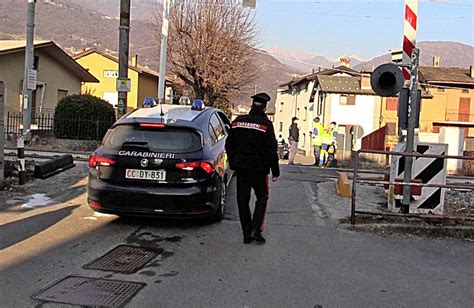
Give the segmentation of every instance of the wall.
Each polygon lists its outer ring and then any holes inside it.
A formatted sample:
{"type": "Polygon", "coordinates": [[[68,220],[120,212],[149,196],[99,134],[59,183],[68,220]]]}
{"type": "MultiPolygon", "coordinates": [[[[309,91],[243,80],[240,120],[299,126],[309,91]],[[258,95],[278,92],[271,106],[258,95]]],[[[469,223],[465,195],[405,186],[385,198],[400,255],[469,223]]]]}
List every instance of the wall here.
{"type": "MultiPolygon", "coordinates": [[[[356,95],[355,105],[340,105],[340,94],[329,94],[326,98],[326,106],[330,106],[330,108],[325,108],[328,110],[325,122],[330,122],[335,121],[338,126],[361,125],[364,131],[363,136],[367,135],[379,128],[378,122],[379,114],[379,98],[375,96],[360,95],[356,95]]],[[[359,139],[356,144],[356,149],[360,148],[361,139],[359,139]]]]}
{"type": "Polygon", "coordinates": [[[275,108],[275,117],[274,124],[276,137],[279,138],[280,134],[288,143],[289,127],[291,124],[291,119],[295,116],[299,118],[300,138],[299,149],[307,155],[312,154],[310,133],[312,130],[312,119],[315,117],[313,108],[314,104],[309,102],[312,90],[314,86],[314,82],[307,82],[300,85],[298,89],[299,91],[297,95],[292,95],[290,91],[279,89],[277,93],[275,108]]]}
{"type": "Polygon", "coordinates": [[[141,74],[139,78],[138,95],[138,103],[140,107],[146,97],[153,97],[156,99],[158,95],[158,78],[143,74],[141,74]]]}
{"type": "MultiPolygon", "coordinates": [[[[469,93],[462,93],[462,90],[458,89],[444,89],[444,91],[436,88],[429,88],[427,89],[434,98],[423,98],[421,103],[420,126],[420,132],[435,132],[433,129],[433,122],[458,121],[459,103],[461,97],[471,98],[469,122],[474,122],[474,90],[470,88],[469,93]]],[[[384,126],[388,122],[398,123],[397,110],[393,111],[387,110],[387,100],[385,97],[382,102],[382,110],[383,122],[384,126]]],[[[468,137],[474,137],[474,129],[469,129],[468,137]]]]}
{"type": "MultiPolygon", "coordinates": [[[[82,91],[88,93],[89,93],[98,97],[104,98],[104,92],[116,92],[116,77],[104,77],[104,71],[118,71],[118,63],[103,56],[97,53],[93,53],[75,60],[80,64],[87,69],[89,69],[89,72],[101,82],[99,83],[84,83],[82,91]]],[[[137,108],[138,100],[138,74],[135,70],[128,69],[128,78],[130,78],[132,87],[127,97],[128,101],[128,111],[137,108]]]]}
{"type": "MultiPolygon", "coordinates": [[[[81,80],[41,50],[35,50],[35,55],[39,57],[39,63],[37,81],[45,83],[44,100],[44,106],[45,112],[54,112],[57,101],[58,90],[66,90],[70,94],[78,94],[81,90],[81,80]]],[[[8,112],[20,112],[20,97],[22,90],[22,83],[24,71],[24,52],[14,53],[0,56],[0,80],[4,81],[5,85],[5,118],[8,112]]],[[[40,92],[38,89],[36,100],[37,112],[39,112],[40,98],[40,92]]]]}

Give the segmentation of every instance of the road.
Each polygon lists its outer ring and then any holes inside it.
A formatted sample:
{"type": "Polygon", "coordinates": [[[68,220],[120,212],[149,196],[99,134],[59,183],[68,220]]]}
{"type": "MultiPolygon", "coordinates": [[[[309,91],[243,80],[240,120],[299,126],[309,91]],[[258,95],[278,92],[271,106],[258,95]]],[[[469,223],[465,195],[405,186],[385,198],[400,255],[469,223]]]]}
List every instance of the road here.
{"type": "Polygon", "coordinates": [[[235,182],[231,185],[225,221],[213,224],[204,222],[120,218],[113,216],[94,214],[87,206],[83,180],[76,183],[66,182],[67,189],[52,195],[52,205],[28,210],[22,209],[13,201],[3,200],[0,210],[0,307],[54,307],[58,306],[30,299],[36,292],[69,275],[143,282],[147,285],[128,303],[128,307],[366,307],[370,306],[391,307],[471,307],[474,300],[474,247],[470,242],[433,240],[414,237],[391,237],[351,231],[341,227],[323,210],[331,204],[320,204],[315,198],[319,183],[329,179],[312,168],[283,166],[282,180],[272,185],[265,234],[267,242],[264,246],[243,245],[235,200],[235,182]],[[137,273],[128,275],[84,269],[84,265],[102,256],[120,244],[154,247],[163,250],[158,257],[137,273]]]}

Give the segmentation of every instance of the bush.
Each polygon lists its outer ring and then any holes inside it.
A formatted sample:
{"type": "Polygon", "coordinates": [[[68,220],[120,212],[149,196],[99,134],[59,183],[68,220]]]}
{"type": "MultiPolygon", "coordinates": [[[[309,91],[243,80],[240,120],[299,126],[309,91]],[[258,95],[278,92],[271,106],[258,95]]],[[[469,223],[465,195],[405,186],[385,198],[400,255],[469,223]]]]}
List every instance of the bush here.
{"type": "Polygon", "coordinates": [[[55,109],[54,120],[54,133],[57,138],[66,139],[95,140],[101,140],[107,131],[115,121],[115,112],[113,106],[104,100],[94,96],[86,94],[87,95],[73,95],[65,97],[59,101],[55,109]]]}

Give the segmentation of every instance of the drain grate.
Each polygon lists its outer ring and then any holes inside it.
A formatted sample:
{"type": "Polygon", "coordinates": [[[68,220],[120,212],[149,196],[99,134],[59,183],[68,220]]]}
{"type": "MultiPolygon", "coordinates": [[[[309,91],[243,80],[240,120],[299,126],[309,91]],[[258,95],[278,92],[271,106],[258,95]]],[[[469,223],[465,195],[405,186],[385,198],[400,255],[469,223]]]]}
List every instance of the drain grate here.
{"type": "Polygon", "coordinates": [[[142,268],[147,263],[157,256],[161,251],[161,250],[150,248],[140,247],[124,245],[120,245],[105,255],[90,263],[84,266],[84,268],[89,269],[118,272],[128,274],[133,273],[142,268]]]}
{"type": "Polygon", "coordinates": [[[32,296],[33,299],[51,302],[84,306],[123,306],[147,284],[142,283],[123,281],[73,276],[69,276],[32,296]]]}

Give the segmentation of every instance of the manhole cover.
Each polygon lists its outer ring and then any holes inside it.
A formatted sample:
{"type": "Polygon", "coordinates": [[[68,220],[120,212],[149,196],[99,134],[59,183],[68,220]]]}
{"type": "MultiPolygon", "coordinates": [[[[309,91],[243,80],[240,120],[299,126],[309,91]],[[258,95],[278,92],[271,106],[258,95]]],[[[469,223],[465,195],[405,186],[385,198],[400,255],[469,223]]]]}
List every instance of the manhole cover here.
{"type": "Polygon", "coordinates": [[[120,245],[105,255],[94,261],[84,266],[83,268],[124,273],[128,274],[133,273],[140,269],[147,263],[157,256],[161,251],[156,249],[124,245],[120,245]]]}
{"type": "Polygon", "coordinates": [[[147,284],[142,283],[123,281],[72,276],[69,276],[32,296],[33,299],[51,302],[85,306],[122,306],[130,300],[140,290],[147,284]]]}

